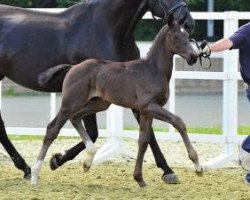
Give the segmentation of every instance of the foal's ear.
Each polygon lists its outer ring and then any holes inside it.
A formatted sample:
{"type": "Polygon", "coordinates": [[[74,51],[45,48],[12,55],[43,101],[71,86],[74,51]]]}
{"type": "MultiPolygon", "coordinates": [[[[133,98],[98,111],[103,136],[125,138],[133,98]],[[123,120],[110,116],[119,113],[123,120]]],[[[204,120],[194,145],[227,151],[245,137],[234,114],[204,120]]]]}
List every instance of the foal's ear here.
{"type": "Polygon", "coordinates": [[[187,18],[187,12],[185,12],[185,15],[177,22],[181,25],[183,25],[187,18]]]}
{"type": "Polygon", "coordinates": [[[174,14],[172,13],[168,16],[167,23],[169,27],[173,27],[174,21],[174,14]]]}

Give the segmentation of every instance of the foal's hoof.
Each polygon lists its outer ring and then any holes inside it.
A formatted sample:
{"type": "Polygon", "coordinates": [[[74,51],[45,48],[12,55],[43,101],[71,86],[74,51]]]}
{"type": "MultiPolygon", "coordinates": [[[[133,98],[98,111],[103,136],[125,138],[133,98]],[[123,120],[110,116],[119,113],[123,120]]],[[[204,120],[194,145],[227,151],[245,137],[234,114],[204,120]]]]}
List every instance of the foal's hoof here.
{"type": "Polygon", "coordinates": [[[59,153],[55,153],[57,154],[54,154],[50,160],[50,167],[52,171],[53,169],[53,171],[57,169],[57,168],[61,166],[58,164],[59,157],[60,159],[62,156],[63,155],[59,153]]]}
{"type": "Polygon", "coordinates": [[[196,168],[195,174],[196,172],[197,176],[203,176],[204,168],[202,167],[198,170],[196,168]]]}
{"type": "Polygon", "coordinates": [[[83,162],[83,166],[84,172],[90,171],[89,170],[91,166],[92,165],[90,165],[85,162],[83,162]]]}
{"type": "Polygon", "coordinates": [[[177,176],[173,173],[169,174],[163,174],[162,179],[165,183],[172,184],[180,184],[180,182],[177,176]]]}
{"type": "Polygon", "coordinates": [[[142,182],[138,182],[139,186],[142,188],[147,186],[148,185],[144,182],[146,181],[140,181],[142,182]]]}

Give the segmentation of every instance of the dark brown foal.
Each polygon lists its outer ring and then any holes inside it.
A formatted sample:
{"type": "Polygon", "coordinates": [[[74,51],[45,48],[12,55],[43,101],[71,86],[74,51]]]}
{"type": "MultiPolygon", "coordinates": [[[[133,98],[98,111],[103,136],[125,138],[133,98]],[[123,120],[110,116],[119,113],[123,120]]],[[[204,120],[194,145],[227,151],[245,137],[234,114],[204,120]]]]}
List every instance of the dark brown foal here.
{"type": "Polygon", "coordinates": [[[141,187],[146,186],[142,176],[142,167],[144,155],[149,142],[153,117],[171,124],[180,132],[186,147],[189,157],[195,165],[196,171],[202,173],[202,168],[199,163],[198,156],[188,137],[185,124],[181,119],[163,108],[169,97],[169,88],[168,84],[171,78],[174,54],[180,55],[190,64],[196,63],[197,55],[191,46],[189,40],[189,36],[182,26],[186,18],[184,18],[178,22],[174,22],[172,14],[168,20],[168,25],[163,27],[157,36],[146,58],[127,62],[115,62],[104,60],[90,59],[72,67],[67,74],[64,80],[63,89],[62,105],[55,119],[49,123],[40,154],[37,162],[32,169],[32,184],[37,184],[38,179],[38,175],[47,151],[50,146],[67,120],[70,120],[82,138],[85,144],[88,155],[84,163],[84,169],[88,170],[92,164],[93,158],[96,152],[96,148],[82,125],[81,120],[84,116],[105,110],[113,103],[128,108],[136,109],[140,111],[140,132],[138,144],[139,144],[138,154],[135,167],[134,174],[135,179],[141,187]]]}

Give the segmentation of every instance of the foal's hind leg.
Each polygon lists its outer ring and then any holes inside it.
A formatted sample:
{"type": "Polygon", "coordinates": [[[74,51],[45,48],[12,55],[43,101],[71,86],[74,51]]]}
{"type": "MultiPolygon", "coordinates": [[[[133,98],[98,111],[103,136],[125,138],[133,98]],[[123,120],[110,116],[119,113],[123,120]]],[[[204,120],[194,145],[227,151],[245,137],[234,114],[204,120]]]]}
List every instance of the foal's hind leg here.
{"type": "Polygon", "coordinates": [[[87,156],[85,160],[84,161],[83,165],[84,171],[88,171],[91,166],[93,162],[94,155],[96,154],[97,150],[97,149],[94,144],[90,138],[88,134],[85,130],[81,122],[81,120],[80,118],[76,119],[74,117],[71,121],[72,125],[73,125],[80,135],[86,147],[87,156]]]}
{"type": "MultiPolygon", "coordinates": [[[[150,127],[150,140],[149,142],[157,167],[161,168],[164,172],[163,176],[162,177],[163,181],[170,184],[174,184],[179,183],[179,179],[178,178],[173,171],[168,165],[165,158],[164,157],[156,140],[155,135],[153,131],[152,127],[150,127]]],[[[140,122],[140,115],[139,111],[136,110],[132,110],[135,117],[138,123],[140,122]]]]}
{"type": "Polygon", "coordinates": [[[25,161],[17,151],[9,139],[6,132],[4,123],[0,112],[0,141],[3,146],[10,156],[16,167],[24,172],[24,178],[26,179],[30,178],[31,170],[29,166],[27,165],[25,161]]]}
{"type": "MultiPolygon", "coordinates": [[[[70,160],[73,160],[81,151],[85,149],[85,144],[82,142],[79,143],[70,149],[65,151],[66,152],[62,155],[61,153],[57,153],[53,155],[50,161],[50,167],[52,170],[56,170],[57,168],[61,166],[65,163],[70,160]]],[[[95,142],[98,136],[98,131],[96,118],[96,114],[92,114],[83,118],[84,125],[88,134],[93,142],[95,142]]]]}
{"type": "Polygon", "coordinates": [[[156,104],[150,104],[147,109],[149,113],[150,113],[152,117],[169,123],[173,125],[178,131],[180,133],[186,147],[188,154],[189,157],[193,162],[195,166],[197,174],[202,174],[203,170],[202,166],[200,165],[197,152],[195,150],[192,145],[190,141],[186,130],[186,126],[182,119],[161,107],[160,105],[156,104]]]}
{"type": "Polygon", "coordinates": [[[57,116],[48,124],[46,133],[44,138],[42,147],[38,156],[36,164],[32,167],[31,172],[31,184],[32,184],[36,185],[38,182],[38,176],[40,171],[42,167],[43,162],[49,147],[56,138],[58,135],[60,130],[66,122],[68,119],[68,117],[67,112],[63,111],[62,112],[61,108],[57,116]]]}

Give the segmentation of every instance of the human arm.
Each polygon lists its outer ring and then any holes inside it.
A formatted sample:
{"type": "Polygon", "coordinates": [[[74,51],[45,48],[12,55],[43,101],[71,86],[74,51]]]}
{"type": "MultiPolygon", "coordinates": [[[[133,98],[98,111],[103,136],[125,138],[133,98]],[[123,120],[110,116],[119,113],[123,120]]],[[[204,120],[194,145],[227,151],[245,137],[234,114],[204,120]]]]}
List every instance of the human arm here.
{"type": "Polygon", "coordinates": [[[229,49],[233,46],[233,42],[228,38],[224,38],[220,40],[219,40],[216,42],[210,45],[211,52],[218,52],[223,51],[229,49]]]}
{"type": "Polygon", "coordinates": [[[208,55],[212,52],[219,52],[229,49],[231,49],[233,45],[233,42],[228,38],[224,38],[220,40],[219,40],[214,43],[210,45],[205,45],[203,49],[202,48],[202,53],[208,55]]]}

